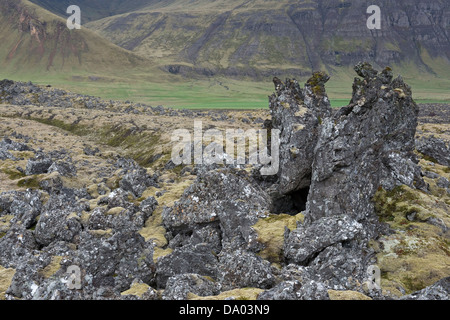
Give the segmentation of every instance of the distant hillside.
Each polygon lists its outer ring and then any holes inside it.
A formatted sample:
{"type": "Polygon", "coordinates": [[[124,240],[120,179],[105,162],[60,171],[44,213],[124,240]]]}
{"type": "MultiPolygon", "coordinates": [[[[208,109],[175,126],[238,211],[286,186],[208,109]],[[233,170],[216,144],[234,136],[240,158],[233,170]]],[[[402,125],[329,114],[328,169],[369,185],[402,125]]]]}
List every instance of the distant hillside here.
{"type": "Polygon", "coordinates": [[[266,0],[218,0],[214,1],[198,0],[161,0],[152,2],[144,9],[90,22],[87,26],[118,45],[146,57],[158,58],[164,70],[176,74],[192,75],[199,74],[208,76],[217,75],[257,78],[283,74],[309,75],[312,70],[325,70],[332,74],[345,72],[358,61],[368,61],[378,67],[393,66],[401,73],[407,75],[413,72],[432,76],[447,75],[450,70],[450,2],[442,0],[402,0],[396,1],[382,0],[377,2],[381,9],[381,30],[369,30],[366,25],[369,14],[365,13],[371,1],[318,0],[314,1],[266,0]]]}
{"type": "Polygon", "coordinates": [[[66,25],[66,20],[59,17],[25,0],[0,0],[0,40],[1,44],[0,51],[0,62],[2,69],[2,73],[35,73],[53,71],[58,73],[85,70],[92,72],[100,72],[133,67],[143,63],[144,59],[109,42],[88,29],[84,28],[80,30],[69,30],[66,25]]]}
{"type": "Polygon", "coordinates": [[[66,16],[66,9],[71,5],[78,5],[82,10],[82,21],[83,23],[99,19],[110,16],[124,13],[136,10],[150,4],[156,1],[148,0],[129,0],[125,1],[121,0],[94,0],[96,1],[88,0],[29,0],[32,2],[42,7],[51,12],[61,16],[66,16]]]}

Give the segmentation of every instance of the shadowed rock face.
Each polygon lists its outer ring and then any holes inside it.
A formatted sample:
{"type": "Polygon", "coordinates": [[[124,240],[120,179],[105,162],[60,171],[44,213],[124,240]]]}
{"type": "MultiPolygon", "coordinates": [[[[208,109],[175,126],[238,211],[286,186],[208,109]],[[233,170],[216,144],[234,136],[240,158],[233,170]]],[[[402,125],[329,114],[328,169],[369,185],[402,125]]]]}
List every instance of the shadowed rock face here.
{"type": "Polygon", "coordinates": [[[285,84],[281,82],[278,78],[274,78],[276,93],[269,97],[272,119],[271,128],[280,130],[280,169],[278,173],[278,181],[276,189],[279,194],[282,195],[297,191],[310,185],[310,180],[312,172],[312,163],[314,156],[314,149],[318,139],[319,125],[323,118],[331,115],[331,106],[324,90],[324,85],[329,78],[326,74],[316,73],[308,82],[304,89],[301,89],[296,80],[287,80],[285,84]]]}
{"type": "Polygon", "coordinates": [[[373,212],[372,198],[379,187],[390,190],[396,186],[404,184],[411,187],[426,188],[421,177],[417,159],[413,153],[415,146],[415,134],[417,123],[418,108],[411,96],[411,89],[400,77],[392,81],[392,73],[388,67],[379,73],[368,64],[358,64],[354,69],[364,79],[356,78],[353,87],[353,95],[350,105],[341,109],[333,116],[324,119],[321,126],[312,167],[312,181],[308,198],[307,220],[311,222],[325,216],[344,214],[348,215],[359,221],[370,217],[373,212]]]}
{"type": "Polygon", "coordinates": [[[306,266],[311,266],[313,278],[325,277],[336,286],[351,287],[347,279],[351,274],[363,277],[366,267],[367,241],[378,236],[380,228],[372,199],[379,188],[390,190],[399,185],[407,185],[413,188],[426,188],[414,154],[415,136],[418,108],[411,96],[411,89],[400,77],[392,81],[392,72],[388,67],[381,72],[375,71],[369,63],[359,63],[354,69],[361,78],[355,78],[352,100],[349,105],[332,114],[322,85],[327,79],[326,75],[316,73],[307,83],[303,91],[290,89],[289,80],[286,85],[276,83],[277,97],[272,96],[271,105],[274,123],[289,132],[284,132],[281,143],[282,167],[277,183],[281,195],[303,188],[310,182],[304,223],[285,237],[285,257],[287,261],[306,266]],[[311,97],[301,117],[294,116],[282,118],[282,114],[291,114],[287,104],[297,98],[295,106],[297,115],[302,98],[307,96],[303,92],[309,93],[311,97]],[[298,122],[302,123],[303,135],[291,130],[298,122]],[[286,150],[292,151],[289,158],[286,150]],[[314,121],[306,122],[307,117],[314,121]],[[292,149],[297,151],[293,157],[292,149]]]}

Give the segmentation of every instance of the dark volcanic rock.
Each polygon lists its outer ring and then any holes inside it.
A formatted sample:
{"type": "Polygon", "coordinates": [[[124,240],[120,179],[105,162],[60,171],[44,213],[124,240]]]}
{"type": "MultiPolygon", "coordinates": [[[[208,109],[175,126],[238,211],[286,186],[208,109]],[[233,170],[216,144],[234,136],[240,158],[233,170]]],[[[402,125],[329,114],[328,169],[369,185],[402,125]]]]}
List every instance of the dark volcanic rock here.
{"type": "Polygon", "coordinates": [[[77,202],[74,196],[71,200],[66,193],[60,194],[53,194],[44,206],[39,220],[35,229],[35,236],[38,243],[44,246],[48,245],[54,241],[61,240],[69,242],[76,241],[75,237],[78,236],[82,229],[80,221],[81,212],[87,208],[87,204],[77,202]]]}
{"type": "Polygon", "coordinates": [[[129,288],[131,284],[135,279],[139,279],[148,284],[153,284],[156,269],[153,260],[153,243],[145,241],[143,237],[136,233],[125,230],[116,232],[109,236],[99,236],[89,232],[82,232],[80,236],[80,242],[76,257],[75,263],[79,265],[83,271],[91,277],[93,286],[97,288],[106,287],[110,287],[119,292],[123,291],[129,288]]]}
{"type": "Polygon", "coordinates": [[[27,175],[31,175],[38,174],[47,173],[49,169],[53,162],[51,158],[48,158],[44,156],[37,156],[36,158],[30,159],[28,161],[26,166],[25,173],[27,175]]]}
{"type": "Polygon", "coordinates": [[[238,243],[242,246],[251,247],[257,245],[255,232],[251,227],[258,219],[266,216],[269,208],[268,196],[254,181],[246,171],[228,168],[198,173],[196,181],[184,193],[179,201],[175,203],[173,207],[163,210],[163,220],[166,227],[170,230],[193,230],[206,224],[219,224],[223,241],[238,243]]]}
{"type": "Polygon", "coordinates": [[[368,262],[366,258],[370,253],[367,244],[368,240],[376,238],[382,228],[374,211],[373,196],[379,188],[390,190],[396,186],[404,184],[414,188],[425,188],[418,162],[413,152],[418,109],[411,96],[411,90],[400,77],[392,81],[392,75],[389,67],[379,73],[366,63],[356,65],[355,69],[364,79],[356,78],[353,87],[353,95],[350,105],[342,108],[334,114],[322,119],[314,152],[311,171],[311,183],[307,200],[304,224],[286,236],[285,247],[285,259],[306,266],[310,266],[315,279],[322,281],[326,279],[332,286],[349,289],[353,285],[347,280],[349,276],[360,280],[364,277],[368,262]]]}
{"type": "Polygon", "coordinates": [[[327,289],[325,285],[319,282],[313,281],[304,281],[303,283],[298,280],[288,280],[280,283],[270,289],[265,291],[258,295],[258,300],[329,300],[327,289]]]}
{"type": "Polygon", "coordinates": [[[156,278],[157,286],[161,288],[165,288],[167,282],[170,277],[180,274],[191,273],[196,273],[202,276],[208,276],[214,279],[217,277],[218,260],[216,256],[212,253],[208,244],[204,243],[193,246],[192,244],[177,248],[170,254],[159,259],[157,263],[156,274],[156,278]]]}
{"type": "Polygon", "coordinates": [[[224,290],[228,290],[236,288],[252,287],[263,288],[269,288],[274,284],[275,279],[269,262],[259,257],[254,253],[239,248],[239,249],[228,247],[219,254],[218,280],[222,285],[224,290]]]}
{"type": "Polygon", "coordinates": [[[0,195],[0,208],[2,211],[0,215],[10,214],[14,216],[14,218],[11,222],[15,224],[19,223],[26,228],[30,228],[34,224],[36,223],[36,218],[40,213],[42,208],[41,195],[40,191],[34,191],[31,189],[29,189],[24,192],[5,192],[0,195]]]}
{"type": "Polygon", "coordinates": [[[220,290],[220,284],[214,281],[210,278],[198,275],[198,274],[189,273],[187,274],[182,274],[173,276],[168,279],[162,298],[165,300],[186,300],[188,297],[188,292],[199,296],[211,296],[219,294],[220,290]]]}
{"type": "Polygon", "coordinates": [[[0,237],[0,265],[8,268],[10,267],[15,268],[23,261],[25,261],[33,255],[34,250],[38,250],[38,246],[36,242],[32,231],[27,229],[23,226],[19,224],[14,224],[4,235],[0,237]]]}
{"type": "Polygon", "coordinates": [[[450,294],[450,277],[447,277],[440,280],[432,285],[403,297],[400,299],[405,300],[449,300],[450,294]]]}
{"type": "Polygon", "coordinates": [[[8,138],[4,138],[1,142],[0,140],[0,149],[8,150],[21,151],[28,151],[32,150],[29,146],[24,143],[17,142],[12,140],[8,138]]]}
{"type": "Polygon", "coordinates": [[[157,181],[157,176],[150,176],[145,169],[139,166],[133,162],[131,165],[127,164],[128,167],[125,170],[125,174],[119,184],[123,190],[131,192],[134,196],[139,198],[146,189],[151,186],[158,186],[157,181]]]}
{"type": "Polygon", "coordinates": [[[446,166],[450,166],[450,146],[443,140],[432,136],[428,137],[422,137],[416,140],[416,149],[421,153],[431,158],[435,161],[442,165],[446,166]]]}
{"type": "Polygon", "coordinates": [[[77,171],[75,166],[71,163],[66,161],[56,160],[58,161],[53,162],[51,166],[48,168],[47,172],[49,173],[54,172],[58,172],[61,176],[71,177],[75,176],[77,171]]]}
{"type": "Polygon", "coordinates": [[[378,187],[390,190],[397,185],[405,184],[411,187],[425,188],[414,152],[414,147],[418,108],[411,96],[411,89],[399,77],[389,83],[389,68],[378,74],[375,70],[369,72],[370,67],[366,64],[354,68],[366,70],[364,79],[356,78],[353,88],[353,97],[350,105],[341,109],[332,117],[325,118],[321,127],[312,169],[312,182],[308,196],[307,221],[313,221],[323,216],[346,214],[351,216],[358,221],[369,218],[373,211],[371,200],[378,187]]]}
{"type": "Polygon", "coordinates": [[[269,97],[272,118],[271,129],[277,129],[281,130],[280,137],[280,169],[278,173],[278,180],[276,188],[272,188],[275,198],[306,187],[310,185],[311,172],[314,150],[318,137],[319,124],[323,118],[331,114],[331,108],[330,103],[324,91],[324,85],[329,78],[325,74],[319,73],[315,73],[313,77],[309,79],[303,91],[296,80],[286,80],[286,83],[282,83],[278,78],[274,78],[274,81],[276,93],[269,97]]]}
{"type": "Polygon", "coordinates": [[[315,221],[306,227],[301,225],[295,230],[290,233],[285,243],[285,256],[288,262],[293,262],[302,265],[307,265],[316,257],[318,253],[322,251],[326,248],[337,243],[340,243],[354,239],[357,235],[363,232],[363,226],[359,223],[348,216],[344,215],[340,216],[324,217],[315,221]]]}

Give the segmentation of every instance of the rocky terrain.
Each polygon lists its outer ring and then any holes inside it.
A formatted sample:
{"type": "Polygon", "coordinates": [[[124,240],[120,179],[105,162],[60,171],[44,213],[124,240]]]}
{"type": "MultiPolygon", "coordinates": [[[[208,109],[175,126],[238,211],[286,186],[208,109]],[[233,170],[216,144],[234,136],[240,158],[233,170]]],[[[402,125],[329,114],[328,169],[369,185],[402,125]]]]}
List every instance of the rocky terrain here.
{"type": "Polygon", "coordinates": [[[330,76],[322,72],[313,73],[302,88],[297,80],[274,78],[275,92],[269,98],[269,109],[253,111],[207,111],[177,110],[128,102],[106,101],[53,88],[5,80],[0,84],[0,299],[145,299],[149,300],[208,299],[448,299],[450,290],[450,181],[450,105],[417,105],[412,98],[412,89],[389,68],[377,72],[368,62],[355,65],[357,76],[354,81],[352,98],[348,106],[332,110],[325,88],[330,76]],[[280,129],[280,169],[275,176],[262,176],[258,166],[233,164],[221,165],[175,165],[171,160],[172,132],[177,129],[192,129],[195,121],[202,121],[203,129],[280,129]],[[379,283],[374,287],[372,270],[379,270],[379,283]]]}

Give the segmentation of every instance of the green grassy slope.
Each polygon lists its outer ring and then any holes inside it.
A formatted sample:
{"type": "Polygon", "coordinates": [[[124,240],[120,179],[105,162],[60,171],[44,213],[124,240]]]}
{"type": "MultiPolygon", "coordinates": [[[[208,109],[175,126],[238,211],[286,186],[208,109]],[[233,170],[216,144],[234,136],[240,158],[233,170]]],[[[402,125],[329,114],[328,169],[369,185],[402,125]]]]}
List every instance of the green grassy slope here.
{"type": "Polygon", "coordinates": [[[69,30],[66,25],[66,21],[27,1],[0,0],[0,40],[2,44],[0,53],[2,72],[11,73],[37,73],[41,74],[50,73],[73,73],[87,71],[95,73],[112,73],[145,64],[147,60],[142,58],[107,41],[90,30],[85,28],[78,30],[69,30]]]}

